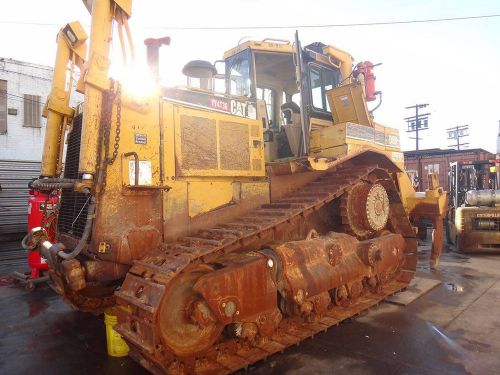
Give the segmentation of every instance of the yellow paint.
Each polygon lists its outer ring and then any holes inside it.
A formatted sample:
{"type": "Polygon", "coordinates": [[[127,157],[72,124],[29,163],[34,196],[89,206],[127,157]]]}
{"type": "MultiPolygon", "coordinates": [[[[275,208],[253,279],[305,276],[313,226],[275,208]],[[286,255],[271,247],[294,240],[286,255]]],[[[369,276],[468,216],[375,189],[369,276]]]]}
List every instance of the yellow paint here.
{"type": "Polygon", "coordinates": [[[81,68],[86,54],[86,43],[87,36],[79,22],[74,22],[69,24],[64,28],[59,31],[57,38],[57,49],[51,91],[48,97],[47,102],[43,110],[43,116],[47,118],[47,122],[42,159],[41,176],[52,177],[59,176],[62,170],[62,155],[66,126],[72,122],[75,111],[69,105],[70,98],[73,79],[73,70],[76,65],[81,68]],[[69,33],[75,40],[70,40],[67,33],[69,33]],[[68,63],[71,63],[71,68],[68,70],[68,63]]]}
{"type": "MultiPolygon", "coordinates": [[[[133,156],[129,156],[125,157],[124,154],[132,151],[137,153],[139,161],[147,161],[151,162],[152,182],[148,187],[159,187],[163,185],[160,179],[160,154],[159,156],[160,143],[159,118],[158,105],[150,105],[155,102],[153,100],[147,105],[140,107],[141,112],[138,112],[137,103],[129,103],[125,97],[122,104],[121,127],[119,149],[119,154],[117,160],[112,166],[108,166],[108,176],[112,176],[112,181],[108,180],[107,185],[111,184],[122,187],[115,182],[121,181],[121,186],[130,186],[130,178],[129,161],[134,160],[133,156]],[[121,178],[117,181],[113,178],[118,171],[118,166],[121,166],[120,174],[121,178]],[[136,137],[146,139],[146,144],[142,144],[136,143],[136,137]]],[[[116,105],[113,111],[113,122],[110,134],[110,153],[112,153],[114,141],[114,136],[116,128],[116,105]]]]}
{"type": "Polygon", "coordinates": [[[293,45],[289,43],[274,42],[270,41],[269,42],[263,41],[247,41],[229,50],[224,53],[224,59],[234,55],[249,48],[256,51],[269,52],[274,52],[293,53],[294,49],[293,45]]]}
{"type": "Polygon", "coordinates": [[[332,112],[333,120],[335,124],[346,122],[351,122],[372,127],[373,125],[371,117],[368,111],[362,85],[358,81],[350,84],[344,85],[327,91],[326,96],[332,112]]]}
{"type": "Polygon", "coordinates": [[[90,55],[85,67],[83,74],[85,78],[85,92],[82,129],[82,135],[79,165],[79,172],[95,175],[97,168],[96,164],[98,148],[98,136],[100,125],[102,102],[102,92],[109,88],[109,81],[108,72],[110,64],[109,55],[113,17],[110,2],[95,0],[92,5],[91,30],[89,46],[90,55]]]}
{"type": "Polygon", "coordinates": [[[175,237],[189,231],[190,219],[232,203],[239,204],[242,200],[251,199],[258,203],[269,199],[268,184],[264,179],[265,175],[262,130],[262,125],[260,121],[210,111],[163,100],[161,108],[161,131],[163,139],[163,166],[164,184],[170,186],[171,190],[163,194],[163,214],[166,237],[175,237]],[[249,127],[258,126],[257,134],[249,129],[248,143],[251,166],[251,158],[261,160],[263,167],[261,171],[247,170],[239,170],[233,171],[220,169],[220,154],[219,143],[217,147],[217,169],[195,169],[179,170],[182,163],[182,136],[180,123],[182,115],[205,118],[216,123],[223,121],[242,123],[249,127]],[[253,140],[260,142],[257,148],[253,144],[253,140]],[[252,182],[247,179],[256,179],[261,180],[252,182]],[[185,223],[184,229],[181,223],[185,223]]]}
{"type": "MultiPolygon", "coordinates": [[[[182,138],[181,123],[186,117],[203,119],[215,124],[215,132],[217,148],[216,153],[216,164],[206,168],[182,168],[182,172],[178,167],[175,174],[186,176],[252,176],[261,177],[265,176],[265,167],[263,133],[261,121],[256,120],[195,108],[184,105],[174,104],[173,108],[175,128],[174,133],[175,153],[175,157],[177,161],[177,166],[183,166],[185,162],[183,159],[182,138]],[[221,122],[229,122],[245,125],[248,129],[248,139],[245,145],[249,151],[249,168],[245,169],[224,169],[221,161],[221,122]],[[261,169],[253,169],[254,161],[260,163],[261,169]],[[252,127],[257,130],[252,132],[252,127]]],[[[201,152],[211,153],[215,151],[211,148],[203,149],[205,145],[201,143],[203,134],[200,133],[200,144],[195,146],[200,148],[201,152]]],[[[230,150],[237,154],[240,150],[230,150]]],[[[173,134],[170,130],[168,133],[173,134]]]]}
{"type": "Polygon", "coordinates": [[[236,201],[233,196],[233,182],[229,180],[230,181],[188,181],[188,194],[189,214],[190,218],[201,214],[236,201]]]}
{"type": "Polygon", "coordinates": [[[415,192],[415,191],[408,175],[406,172],[401,172],[396,174],[398,184],[403,204],[407,212],[410,214],[416,213],[416,216],[426,216],[430,217],[437,216],[444,216],[447,211],[447,195],[441,186],[434,189],[428,190],[424,192],[415,192]]]}
{"type": "Polygon", "coordinates": [[[362,130],[359,124],[349,123],[341,123],[332,126],[314,130],[311,133],[310,150],[312,155],[320,157],[335,157],[344,154],[348,151],[353,151],[357,150],[361,147],[368,147],[383,151],[386,147],[383,145],[377,145],[374,141],[373,131],[371,128],[365,129],[372,134],[371,138],[366,140],[348,136],[347,126],[356,126],[362,130]]]}
{"type": "Polygon", "coordinates": [[[349,53],[330,45],[323,47],[323,53],[328,56],[334,59],[335,65],[338,65],[342,75],[342,79],[346,79],[351,75],[353,61],[354,59],[349,53]]]}
{"type": "Polygon", "coordinates": [[[310,120],[311,129],[321,128],[329,126],[332,126],[333,123],[332,120],[326,120],[312,117],[310,120]]]}

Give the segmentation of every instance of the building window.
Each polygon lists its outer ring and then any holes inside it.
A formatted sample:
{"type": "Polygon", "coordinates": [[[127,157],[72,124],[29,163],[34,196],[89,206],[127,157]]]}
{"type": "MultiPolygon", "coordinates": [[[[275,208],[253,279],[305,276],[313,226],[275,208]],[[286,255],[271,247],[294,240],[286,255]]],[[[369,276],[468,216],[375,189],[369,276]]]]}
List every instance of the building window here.
{"type": "Polygon", "coordinates": [[[415,170],[406,170],[406,171],[411,182],[413,186],[418,186],[419,179],[418,176],[418,172],[415,170]]]}
{"type": "Polygon", "coordinates": [[[41,126],[40,98],[40,96],[34,95],[24,94],[24,126],[29,127],[40,128],[41,126]]]}
{"type": "Polygon", "coordinates": [[[5,80],[0,80],[0,134],[5,134],[7,131],[7,81],[5,80]]]}
{"type": "Polygon", "coordinates": [[[427,173],[434,173],[434,172],[439,174],[439,164],[430,164],[425,168],[427,171],[427,173]]]}

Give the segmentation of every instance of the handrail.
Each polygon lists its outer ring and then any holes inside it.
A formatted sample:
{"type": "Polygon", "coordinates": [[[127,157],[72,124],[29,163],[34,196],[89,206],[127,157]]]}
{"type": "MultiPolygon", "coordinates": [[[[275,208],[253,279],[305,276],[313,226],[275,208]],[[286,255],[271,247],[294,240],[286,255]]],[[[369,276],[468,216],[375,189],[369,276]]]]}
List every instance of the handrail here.
{"type": "Polygon", "coordinates": [[[277,42],[283,44],[290,45],[290,41],[288,40],[282,39],[270,38],[266,38],[261,41],[263,42],[269,42],[269,41],[273,42],[277,42]]]}

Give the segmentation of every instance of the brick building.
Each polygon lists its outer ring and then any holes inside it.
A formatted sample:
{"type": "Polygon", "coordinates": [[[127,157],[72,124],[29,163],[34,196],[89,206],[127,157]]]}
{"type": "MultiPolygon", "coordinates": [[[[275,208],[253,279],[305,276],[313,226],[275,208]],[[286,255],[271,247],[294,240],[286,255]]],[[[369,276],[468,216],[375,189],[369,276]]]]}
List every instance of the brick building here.
{"type": "Polygon", "coordinates": [[[441,149],[432,149],[413,151],[408,151],[404,152],[405,164],[405,168],[412,179],[416,176],[422,175],[423,179],[423,189],[427,188],[427,181],[426,177],[429,172],[438,172],[441,186],[447,189],[448,185],[448,175],[449,163],[457,161],[464,161],[487,160],[495,159],[495,155],[481,148],[475,149],[456,150],[450,149],[443,150],[441,149]]]}

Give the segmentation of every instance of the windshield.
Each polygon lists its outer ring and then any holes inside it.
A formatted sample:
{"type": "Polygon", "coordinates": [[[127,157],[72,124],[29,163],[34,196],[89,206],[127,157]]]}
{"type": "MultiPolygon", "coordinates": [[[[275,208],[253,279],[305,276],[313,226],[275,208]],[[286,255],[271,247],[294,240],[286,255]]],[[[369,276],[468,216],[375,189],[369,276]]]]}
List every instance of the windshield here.
{"type": "Polygon", "coordinates": [[[253,91],[250,64],[250,55],[249,50],[240,53],[227,59],[226,64],[226,91],[228,94],[240,96],[252,97],[252,89],[253,91]]]}

